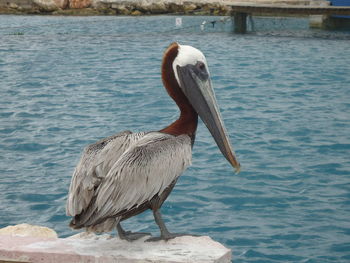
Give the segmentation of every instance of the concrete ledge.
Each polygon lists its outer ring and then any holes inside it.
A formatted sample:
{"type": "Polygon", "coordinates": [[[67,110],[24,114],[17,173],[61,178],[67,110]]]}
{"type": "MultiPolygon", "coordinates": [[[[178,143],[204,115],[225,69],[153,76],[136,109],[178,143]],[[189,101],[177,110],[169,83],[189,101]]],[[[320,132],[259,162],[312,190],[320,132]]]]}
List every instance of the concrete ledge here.
{"type": "Polygon", "coordinates": [[[64,262],[75,263],[95,262],[102,263],[118,262],[119,263],[145,262],[170,263],[196,262],[207,263],[227,263],[231,262],[231,251],[219,243],[214,241],[208,236],[195,237],[189,236],[185,236],[176,238],[167,242],[163,241],[153,242],[144,242],[144,239],[133,242],[129,242],[115,238],[111,238],[107,235],[102,236],[88,235],[84,234],[67,238],[53,238],[13,236],[9,235],[0,235],[0,262],[11,262],[60,263],[64,262]]]}

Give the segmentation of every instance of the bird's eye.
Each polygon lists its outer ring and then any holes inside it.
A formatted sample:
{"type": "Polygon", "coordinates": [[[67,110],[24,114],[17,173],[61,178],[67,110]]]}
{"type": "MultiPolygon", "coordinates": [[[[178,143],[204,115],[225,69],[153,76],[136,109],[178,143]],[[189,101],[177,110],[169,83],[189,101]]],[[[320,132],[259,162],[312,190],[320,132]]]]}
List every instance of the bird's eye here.
{"type": "Polygon", "coordinates": [[[201,71],[204,71],[205,69],[205,64],[203,62],[199,62],[198,61],[197,66],[201,71]]]}
{"type": "Polygon", "coordinates": [[[196,73],[197,77],[198,77],[202,80],[207,80],[209,76],[206,66],[207,65],[203,62],[199,61],[193,66],[194,68],[194,72],[196,73]]]}

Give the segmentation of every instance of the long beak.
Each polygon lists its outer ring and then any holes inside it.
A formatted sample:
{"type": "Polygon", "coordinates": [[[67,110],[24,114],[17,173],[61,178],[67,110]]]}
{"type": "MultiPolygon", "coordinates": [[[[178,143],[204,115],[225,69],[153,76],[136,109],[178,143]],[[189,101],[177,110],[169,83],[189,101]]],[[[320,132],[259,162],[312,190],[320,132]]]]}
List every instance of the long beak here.
{"type": "Polygon", "coordinates": [[[193,107],[207,127],[223,155],[236,170],[237,174],[240,170],[240,163],[238,162],[223,122],[211,84],[209,73],[196,65],[188,65],[183,67],[177,66],[177,75],[180,82],[180,86],[185,95],[193,107]]]}

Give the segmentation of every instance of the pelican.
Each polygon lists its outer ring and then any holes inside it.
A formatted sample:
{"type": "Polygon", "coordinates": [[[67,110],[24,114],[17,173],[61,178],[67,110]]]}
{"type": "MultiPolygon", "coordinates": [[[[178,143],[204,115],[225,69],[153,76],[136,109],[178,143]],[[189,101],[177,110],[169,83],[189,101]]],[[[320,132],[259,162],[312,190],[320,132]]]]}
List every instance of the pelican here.
{"type": "Polygon", "coordinates": [[[107,232],[116,228],[120,238],[130,241],[143,237],[149,233],[133,233],[122,228],[121,222],[151,208],[156,223],[160,230],[160,236],[149,240],[168,240],[180,234],[170,233],[165,225],[160,212],[160,208],[174,187],[179,177],[191,163],[192,151],[199,116],[207,127],[225,158],[239,172],[240,165],[236,158],[218,108],[215,96],[211,84],[210,76],[206,59],[202,52],[191,46],[172,43],[166,50],[163,56],[161,71],[163,84],[169,95],[175,102],[179,108],[180,114],[179,118],[168,126],[158,131],[132,133],[128,131],[124,131],[99,141],[86,147],[73,173],[68,196],[66,208],[67,215],[73,217],[69,226],[75,229],[85,228],[89,232],[107,232]]]}

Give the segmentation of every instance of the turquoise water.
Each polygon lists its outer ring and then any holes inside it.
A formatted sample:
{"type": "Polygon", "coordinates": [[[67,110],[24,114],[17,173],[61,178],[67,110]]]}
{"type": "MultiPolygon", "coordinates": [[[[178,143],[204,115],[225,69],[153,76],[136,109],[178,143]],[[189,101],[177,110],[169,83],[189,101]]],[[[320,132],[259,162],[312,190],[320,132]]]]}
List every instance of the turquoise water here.
{"type": "MultiPolygon", "coordinates": [[[[232,249],[234,262],[350,262],[350,32],[309,31],[306,19],[254,19],[255,32],[245,35],[230,34],[230,23],[217,23],[214,28],[208,23],[202,33],[199,26],[204,20],[220,19],[213,17],[183,17],[183,28],[175,28],[175,18],[166,16],[137,18],[121,17],[68,17],[0,16],[0,227],[24,222],[52,227],[63,237],[76,233],[68,228],[69,218],[65,216],[65,200],[72,172],[85,145],[123,130],[145,131],[163,128],[177,117],[177,109],[162,87],[160,76],[161,52],[173,41],[195,46],[206,54],[221,111],[242,167],[241,174],[235,174],[219,151],[206,128],[200,123],[193,153],[193,166],[185,172],[162,209],[167,224],[172,231],[208,235],[232,249]]],[[[157,232],[151,213],[147,212],[124,223],[126,229],[157,232]]]]}

